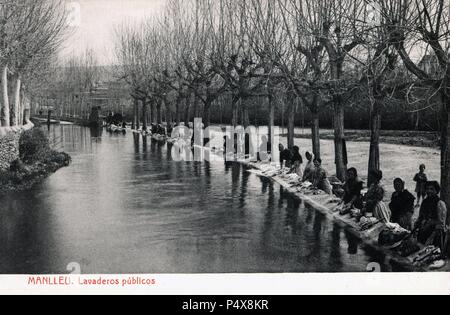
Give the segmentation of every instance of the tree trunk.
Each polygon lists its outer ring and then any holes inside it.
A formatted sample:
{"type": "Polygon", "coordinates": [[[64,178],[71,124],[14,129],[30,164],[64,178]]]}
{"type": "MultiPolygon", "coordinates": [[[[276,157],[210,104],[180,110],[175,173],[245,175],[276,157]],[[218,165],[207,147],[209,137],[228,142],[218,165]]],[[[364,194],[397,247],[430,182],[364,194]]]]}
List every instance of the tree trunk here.
{"type": "Polygon", "coordinates": [[[239,110],[238,106],[239,98],[235,97],[234,97],[232,101],[232,123],[233,127],[236,127],[238,124],[238,110],[239,110]]]}
{"type": "Polygon", "coordinates": [[[30,120],[31,116],[31,109],[29,108],[25,108],[24,111],[23,120],[23,124],[27,124],[30,120]]]}
{"type": "Polygon", "coordinates": [[[162,101],[158,101],[156,106],[157,108],[157,119],[156,123],[158,124],[162,124],[162,101]]]}
{"type": "Polygon", "coordinates": [[[171,109],[169,108],[171,107],[166,107],[165,110],[166,116],[166,120],[164,121],[168,124],[172,124],[173,122],[173,113],[171,109]]]}
{"type": "Polygon", "coordinates": [[[142,101],[142,118],[143,130],[148,130],[148,123],[147,108],[148,104],[146,100],[144,98],[142,101]]]}
{"type": "Polygon", "coordinates": [[[190,94],[187,98],[186,96],[185,105],[184,120],[185,126],[188,126],[188,124],[190,121],[190,110],[191,100],[191,96],[190,94]]]}
{"type": "Polygon", "coordinates": [[[273,97],[270,93],[272,93],[269,91],[269,96],[267,97],[268,107],[269,117],[268,121],[268,125],[269,139],[270,143],[274,143],[273,140],[274,136],[272,133],[273,130],[271,129],[274,127],[275,123],[275,108],[273,104],[273,97]]]}
{"type": "Polygon", "coordinates": [[[22,83],[20,75],[16,75],[14,78],[15,83],[14,88],[14,98],[13,109],[11,113],[11,118],[10,116],[11,124],[12,126],[16,126],[20,124],[20,119],[21,89],[21,83],[22,83]]]}
{"type": "Polygon", "coordinates": [[[334,102],[334,133],[335,153],[336,175],[340,181],[345,181],[346,178],[347,167],[345,159],[346,154],[344,145],[345,137],[345,129],[344,120],[345,116],[344,107],[340,96],[336,96],[334,102]]]}
{"type": "Polygon", "coordinates": [[[139,104],[139,100],[136,100],[135,114],[136,120],[136,129],[139,130],[141,125],[140,124],[140,117],[139,104]]]}
{"type": "Polygon", "coordinates": [[[204,106],[203,117],[203,122],[206,128],[210,126],[211,118],[211,104],[208,100],[207,102],[204,106]]]}
{"type": "Polygon", "coordinates": [[[287,111],[288,115],[287,128],[287,132],[288,148],[291,149],[293,148],[295,144],[294,145],[295,127],[295,119],[296,107],[294,103],[295,97],[292,96],[294,95],[290,95],[287,99],[288,103],[287,111]]]}
{"type": "Polygon", "coordinates": [[[136,100],[133,100],[133,113],[132,128],[133,130],[137,129],[136,126],[136,106],[137,108],[136,100]]]}
{"type": "Polygon", "coordinates": [[[153,100],[152,104],[151,102],[151,106],[152,110],[151,108],[152,115],[151,120],[153,124],[157,124],[157,108],[156,110],[158,100],[153,100]]]}
{"type": "MultiPolygon", "coordinates": [[[[446,95],[445,90],[442,90],[442,120],[441,127],[442,125],[441,146],[441,184],[442,188],[441,197],[447,204],[447,209],[450,209],[450,147],[449,143],[450,135],[450,95],[446,95]]],[[[450,224],[450,214],[447,217],[447,223],[450,224]]],[[[450,86],[448,86],[446,90],[450,91],[450,86]]]]}
{"type": "Polygon", "coordinates": [[[415,126],[415,130],[418,131],[419,131],[420,123],[420,111],[421,110],[417,111],[416,115],[415,126]]]}
{"type": "Polygon", "coordinates": [[[291,103],[288,107],[288,111],[289,115],[288,120],[288,148],[292,149],[294,145],[295,125],[295,106],[292,104],[291,103]]]}
{"type": "Polygon", "coordinates": [[[319,115],[318,111],[312,111],[311,114],[312,116],[311,121],[312,143],[313,149],[313,153],[315,158],[321,158],[320,136],[320,122],[319,115]]]}
{"type": "Polygon", "coordinates": [[[176,103],[176,122],[177,126],[179,126],[181,122],[181,104],[180,104],[182,101],[182,97],[178,97],[176,103]]]}
{"type": "Polygon", "coordinates": [[[8,67],[4,64],[1,69],[2,73],[1,78],[2,90],[1,94],[2,98],[1,106],[2,104],[1,113],[1,126],[8,127],[10,126],[10,108],[8,92],[8,67]]]}
{"type": "Polygon", "coordinates": [[[243,124],[244,128],[246,128],[250,126],[249,110],[248,109],[245,105],[243,111],[243,124]]]}
{"type": "Polygon", "coordinates": [[[151,125],[153,123],[154,115],[154,108],[153,103],[154,103],[152,99],[151,98],[148,104],[149,106],[148,105],[149,115],[148,121],[151,125]]]}
{"type": "Polygon", "coordinates": [[[245,129],[250,126],[250,122],[248,106],[248,100],[247,98],[243,98],[241,102],[242,112],[242,124],[245,129]]]}
{"type": "Polygon", "coordinates": [[[371,172],[375,170],[380,170],[380,151],[379,146],[381,127],[381,105],[383,100],[376,98],[372,107],[370,121],[371,132],[370,149],[369,155],[368,176],[368,185],[369,187],[375,182],[371,175],[371,172]]]}
{"type": "Polygon", "coordinates": [[[194,106],[193,111],[194,117],[192,118],[196,119],[194,118],[199,118],[199,99],[196,94],[195,96],[194,94],[194,106]]]}

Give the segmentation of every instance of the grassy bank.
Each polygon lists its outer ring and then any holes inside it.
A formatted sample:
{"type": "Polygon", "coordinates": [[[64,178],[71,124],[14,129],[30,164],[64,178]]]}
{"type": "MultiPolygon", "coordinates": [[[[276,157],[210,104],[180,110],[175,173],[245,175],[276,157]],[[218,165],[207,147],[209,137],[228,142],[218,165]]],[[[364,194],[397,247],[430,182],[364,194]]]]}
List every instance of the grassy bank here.
{"type": "Polygon", "coordinates": [[[38,127],[23,133],[20,138],[19,145],[20,158],[12,162],[9,170],[0,171],[0,195],[12,191],[20,191],[29,189],[41,181],[61,168],[69,165],[71,161],[71,157],[67,154],[63,152],[58,152],[51,149],[48,140],[43,132],[38,127]]]}

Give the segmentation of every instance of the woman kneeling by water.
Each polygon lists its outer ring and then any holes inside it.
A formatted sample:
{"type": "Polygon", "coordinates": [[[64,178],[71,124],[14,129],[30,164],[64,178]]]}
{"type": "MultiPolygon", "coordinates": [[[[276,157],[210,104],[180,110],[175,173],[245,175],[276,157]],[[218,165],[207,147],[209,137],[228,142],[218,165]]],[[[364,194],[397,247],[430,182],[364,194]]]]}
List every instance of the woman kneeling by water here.
{"type": "Polygon", "coordinates": [[[392,222],[399,224],[403,228],[410,231],[412,230],[412,217],[414,213],[414,204],[415,198],[409,191],[405,189],[405,182],[400,178],[394,179],[394,186],[395,192],[393,193],[389,207],[392,212],[392,222]]]}
{"type": "Polygon", "coordinates": [[[427,196],[422,204],[419,217],[415,225],[415,230],[417,230],[417,238],[419,242],[425,245],[433,245],[441,249],[443,254],[445,251],[446,234],[448,228],[446,223],[447,217],[447,208],[445,203],[440,199],[439,195],[441,188],[438,182],[434,181],[430,182],[427,182],[425,187],[427,196]]]}
{"type": "Polygon", "coordinates": [[[347,180],[343,186],[344,195],[343,198],[344,207],[343,212],[347,211],[353,208],[359,209],[363,208],[362,196],[361,192],[363,189],[363,182],[359,179],[357,170],[354,168],[350,168],[347,172],[347,180]]]}
{"type": "Polygon", "coordinates": [[[301,178],[299,179],[303,178],[303,171],[302,169],[303,159],[300,153],[300,150],[298,146],[294,146],[292,149],[291,166],[291,168],[289,172],[291,174],[296,174],[301,178]]]}
{"type": "Polygon", "coordinates": [[[318,158],[314,160],[315,169],[313,178],[314,178],[313,184],[312,187],[314,190],[320,190],[324,191],[327,195],[332,195],[332,188],[327,176],[327,172],[322,168],[322,159],[318,158]]]}
{"type": "Polygon", "coordinates": [[[378,170],[371,171],[371,177],[374,179],[374,183],[370,187],[365,197],[366,199],[366,204],[362,211],[363,216],[367,213],[372,213],[375,218],[384,223],[389,223],[391,219],[391,213],[383,201],[385,194],[385,190],[381,183],[383,176],[382,171],[378,170]]]}

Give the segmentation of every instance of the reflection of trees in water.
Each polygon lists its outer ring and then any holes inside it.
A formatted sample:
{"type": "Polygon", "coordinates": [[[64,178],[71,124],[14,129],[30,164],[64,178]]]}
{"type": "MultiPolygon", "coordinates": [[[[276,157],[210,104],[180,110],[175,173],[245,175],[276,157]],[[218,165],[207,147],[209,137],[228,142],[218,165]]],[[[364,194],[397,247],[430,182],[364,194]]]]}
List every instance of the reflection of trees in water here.
{"type": "Polygon", "coordinates": [[[331,268],[332,265],[336,272],[341,270],[343,266],[341,250],[341,234],[342,230],[337,224],[333,224],[333,229],[331,233],[331,244],[329,258],[329,262],[331,268]]]}
{"type": "Polygon", "coordinates": [[[96,139],[102,140],[101,139],[103,132],[104,129],[99,127],[91,127],[90,130],[91,134],[91,138],[96,139]]]}
{"type": "Polygon", "coordinates": [[[292,235],[296,236],[299,232],[300,228],[298,224],[299,213],[301,202],[301,201],[296,198],[286,198],[287,202],[286,212],[285,225],[292,233],[292,235]]]}
{"type": "Polygon", "coordinates": [[[241,173],[240,170],[240,165],[237,163],[231,163],[231,169],[232,187],[232,197],[235,198],[238,194],[239,182],[241,173]]]}
{"type": "MultiPolygon", "coordinates": [[[[41,127],[47,135],[49,140],[50,145],[53,149],[65,151],[69,150],[74,152],[78,151],[89,152],[93,152],[96,144],[101,143],[103,132],[103,128],[99,128],[91,127],[91,128],[74,125],[51,125],[50,129],[41,127]]],[[[117,135],[109,134],[109,137],[113,137],[124,136],[122,135],[117,135]]]]}
{"type": "Polygon", "coordinates": [[[305,212],[306,214],[305,221],[307,225],[311,225],[313,223],[314,215],[316,214],[316,210],[312,209],[309,207],[305,207],[305,212]]]}
{"type": "Polygon", "coordinates": [[[161,142],[154,141],[150,141],[151,144],[150,149],[151,154],[155,157],[161,161],[163,158],[163,148],[164,144],[159,143],[161,142]]]}
{"type": "MultiPolygon", "coordinates": [[[[323,251],[327,249],[325,248],[324,248],[322,243],[323,239],[322,234],[322,229],[325,222],[325,217],[321,214],[318,212],[316,212],[314,217],[313,226],[313,233],[314,241],[312,244],[311,252],[311,256],[317,259],[316,262],[318,262],[323,263],[322,258],[323,251]]],[[[329,246],[329,242],[327,242],[327,246],[329,246]]]]}
{"type": "Polygon", "coordinates": [[[211,167],[210,163],[205,161],[206,162],[195,162],[194,161],[196,170],[199,174],[197,180],[200,181],[199,186],[202,187],[202,188],[200,192],[200,206],[203,207],[207,207],[210,205],[211,195],[211,179],[212,181],[211,172],[211,167]]]}
{"type": "Polygon", "coordinates": [[[348,246],[348,254],[352,255],[356,255],[358,252],[358,247],[360,243],[360,240],[355,236],[351,233],[346,230],[345,231],[345,235],[347,240],[348,246]]]}
{"type": "Polygon", "coordinates": [[[136,156],[140,155],[140,135],[138,134],[133,134],[134,149],[135,151],[136,156]]]}
{"type": "Polygon", "coordinates": [[[250,175],[250,173],[246,171],[247,170],[241,167],[240,166],[240,170],[242,173],[241,188],[241,192],[239,198],[239,205],[240,209],[245,209],[248,196],[248,183],[250,175]]]}
{"type": "Polygon", "coordinates": [[[364,245],[363,247],[362,245],[362,250],[367,257],[368,257],[368,261],[380,264],[381,267],[383,272],[400,271],[404,271],[399,267],[391,264],[386,257],[386,255],[381,252],[380,252],[369,246],[364,245]],[[395,267],[395,270],[391,269],[395,267]]]}
{"type": "Polygon", "coordinates": [[[265,178],[259,177],[263,185],[263,193],[268,191],[267,202],[267,206],[266,211],[264,215],[263,232],[262,231],[261,245],[264,251],[269,251],[270,244],[273,231],[272,231],[274,224],[275,196],[274,183],[270,180],[265,178]]]}
{"type": "Polygon", "coordinates": [[[148,158],[148,141],[146,136],[143,136],[142,139],[142,147],[143,159],[145,162],[148,158]]]}
{"type": "Polygon", "coordinates": [[[269,187],[270,185],[273,189],[273,182],[269,179],[263,177],[259,177],[260,181],[261,181],[262,187],[261,191],[264,196],[266,194],[269,187]]]}
{"type": "Polygon", "coordinates": [[[167,161],[173,161],[172,154],[172,152],[173,144],[169,143],[167,143],[167,147],[166,158],[167,161]]]}
{"type": "Polygon", "coordinates": [[[62,262],[58,255],[59,254],[56,237],[52,234],[54,229],[49,206],[43,205],[38,196],[41,192],[37,191],[31,191],[24,194],[11,194],[7,196],[1,197],[0,202],[2,210],[0,213],[0,273],[9,274],[50,274],[59,272],[64,273],[66,262],[62,262]]]}

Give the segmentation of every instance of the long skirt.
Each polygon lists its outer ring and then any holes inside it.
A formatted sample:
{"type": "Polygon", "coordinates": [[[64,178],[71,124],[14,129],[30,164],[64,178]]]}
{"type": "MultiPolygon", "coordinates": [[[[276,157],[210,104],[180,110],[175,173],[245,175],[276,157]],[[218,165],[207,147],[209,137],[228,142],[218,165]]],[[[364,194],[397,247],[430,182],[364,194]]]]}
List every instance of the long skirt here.
{"type": "Polygon", "coordinates": [[[319,184],[318,189],[323,190],[326,194],[331,195],[333,194],[333,189],[329,180],[327,179],[323,179],[319,184]]]}
{"type": "Polygon", "coordinates": [[[295,174],[297,174],[301,180],[303,177],[303,173],[302,164],[294,164],[294,170],[295,174]]]}
{"type": "Polygon", "coordinates": [[[382,202],[378,202],[373,212],[373,216],[377,219],[384,223],[389,223],[391,220],[391,212],[387,207],[384,202],[380,201],[382,202]]]}
{"type": "Polygon", "coordinates": [[[446,249],[447,235],[446,231],[438,230],[436,229],[436,225],[431,222],[427,222],[419,229],[418,236],[418,240],[421,244],[426,245],[433,245],[441,249],[441,250],[445,255],[446,249]]]}
{"type": "Polygon", "coordinates": [[[392,217],[392,222],[395,223],[399,224],[401,227],[409,231],[412,231],[412,219],[413,213],[405,213],[405,214],[394,216],[396,217],[392,217]]]}

